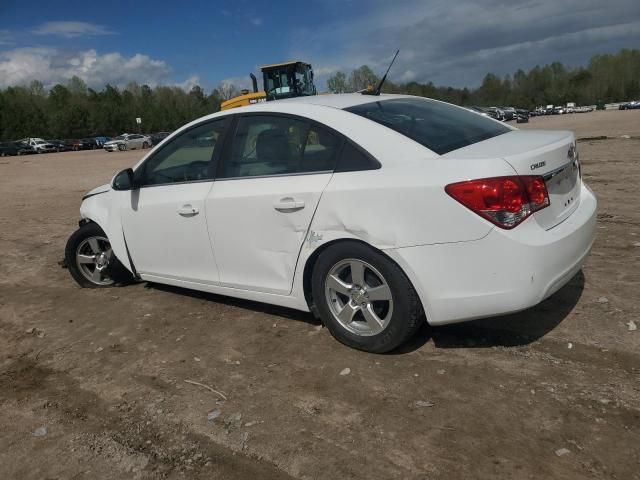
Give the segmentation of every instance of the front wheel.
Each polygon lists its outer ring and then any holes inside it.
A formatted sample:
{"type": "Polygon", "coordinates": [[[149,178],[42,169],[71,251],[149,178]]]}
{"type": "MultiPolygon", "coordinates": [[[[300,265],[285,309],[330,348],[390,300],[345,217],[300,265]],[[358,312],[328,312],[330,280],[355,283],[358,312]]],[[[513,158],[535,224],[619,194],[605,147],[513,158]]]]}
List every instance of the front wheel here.
{"type": "Polygon", "coordinates": [[[125,144],[120,144],[119,143],[118,148],[120,151],[125,151],[127,148],[125,144]]]}
{"type": "Polygon", "coordinates": [[[72,276],[80,286],[87,288],[109,287],[117,283],[128,283],[133,280],[133,276],[119,261],[115,256],[111,248],[110,242],[103,230],[95,223],[91,222],[84,225],[71,235],[66,245],[65,252],[65,262],[72,276]]]}
{"type": "Polygon", "coordinates": [[[390,259],[383,254],[361,243],[350,241],[336,244],[321,253],[314,267],[312,278],[312,292],[315,305],[324,323],[335,338],[346,345],[362,350],[377,353],[383,353],[395,349],[413,336],[423,320],[422,308],[416,292],[402,270],[390,259]]]}

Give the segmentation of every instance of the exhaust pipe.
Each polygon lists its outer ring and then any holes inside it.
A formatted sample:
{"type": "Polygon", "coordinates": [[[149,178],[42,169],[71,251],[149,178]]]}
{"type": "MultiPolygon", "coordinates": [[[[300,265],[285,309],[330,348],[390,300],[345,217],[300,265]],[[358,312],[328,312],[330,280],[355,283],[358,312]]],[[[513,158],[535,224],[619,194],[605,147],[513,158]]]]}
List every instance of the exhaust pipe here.
{"type": "Polygon", "coordinates": [[[251,81],[252,79],[253,88],[253,92],[256,93],[258,92],[257,80],[255,75],[252,73],[250,73],[251,81]]]}

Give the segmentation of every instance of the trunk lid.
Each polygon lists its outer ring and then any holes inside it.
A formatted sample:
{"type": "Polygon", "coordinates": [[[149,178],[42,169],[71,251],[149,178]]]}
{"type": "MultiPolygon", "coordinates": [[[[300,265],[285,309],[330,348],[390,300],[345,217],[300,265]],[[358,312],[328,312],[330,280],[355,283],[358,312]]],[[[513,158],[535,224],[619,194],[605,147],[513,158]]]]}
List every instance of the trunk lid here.
{"type": "Polygon", "coordinates": [[[518,175],[538,175],[543,177],[549,194],[550,202],[549,206],[537,212],[533,216],[544,229],[552,228],[569,217],[579,204],[581,184],[578,159],[574,134],[568,131],[514,130],[509,132],[449,153],[444,157],[461,158],[501,158],[511,165],[518,175]]]}

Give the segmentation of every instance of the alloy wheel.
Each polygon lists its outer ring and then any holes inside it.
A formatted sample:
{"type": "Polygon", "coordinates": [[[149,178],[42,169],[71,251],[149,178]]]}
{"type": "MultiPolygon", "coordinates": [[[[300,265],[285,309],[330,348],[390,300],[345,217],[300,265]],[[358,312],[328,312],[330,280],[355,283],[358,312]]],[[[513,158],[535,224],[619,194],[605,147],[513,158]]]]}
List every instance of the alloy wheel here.
{"type": "Polygon", "coordinates": [[[361,336],[370,336],[377,335],[385,329],[391,320],[393,312],[393,297],[388,283],[383,276],[375,267],[364,261],[356,259],[346,259],[339,262],[330,269],[325,280],[325,295],[330,312],[338,323],[349,332],[361,336]]]}
{"type": "Polygon", "coordinates": [[[89,281],[97,285],[105,286],[113,284],[114,280],[109,276],[107,270],[113,257],[113,253],[109,242],[107,238],[102,236],[92,236],[83,240],[79,245],[76,251],[76,263],[81,274],[89,281]]]}

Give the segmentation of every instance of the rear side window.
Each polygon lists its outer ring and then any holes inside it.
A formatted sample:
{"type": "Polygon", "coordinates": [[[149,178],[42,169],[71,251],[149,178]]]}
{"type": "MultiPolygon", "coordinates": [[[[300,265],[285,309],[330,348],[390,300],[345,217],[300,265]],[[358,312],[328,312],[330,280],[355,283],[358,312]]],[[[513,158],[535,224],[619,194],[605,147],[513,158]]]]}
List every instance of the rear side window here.
{"type": "Polygon", "coordinates": [[[368,170],[372,170],[381,168],[380,163],[372,157],[348,141],[346,141],[335,171],[338,172],[348,172],[368,170]]]}
{"type": "Polygon", "coordinates": [[[334,171],[342,139],[326,129],[296,118],[264,115],[253,115],[240,118],[232,142],[231,153],[224,162],[218,178],[234,178],[334,171]]]}
{"type": "Polygon", "coordinates": [[[465,109],[448,104],[426,99],[413,98],[378,101],[347,108],[349,112],[357,114],[392,129],[421,144],[440,155],[511,131],[508,127],[485,117],[471,112],[465,109]]]}

